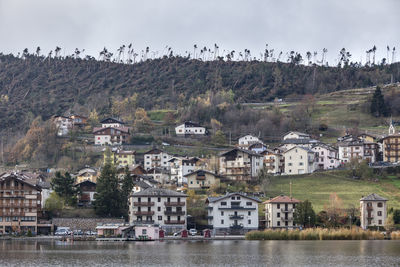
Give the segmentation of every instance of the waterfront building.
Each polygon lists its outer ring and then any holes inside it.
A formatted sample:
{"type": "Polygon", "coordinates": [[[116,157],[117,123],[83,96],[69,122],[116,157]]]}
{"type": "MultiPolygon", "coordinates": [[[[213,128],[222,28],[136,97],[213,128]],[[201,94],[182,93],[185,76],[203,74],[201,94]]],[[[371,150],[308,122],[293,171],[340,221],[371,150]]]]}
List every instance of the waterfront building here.
{"type": "Polygon", "coordinates": [[[158,188],[148,188],[139,192],[131,194],[129,200],[129,220],[130,224],[140,225],[141,224],[157,224],[168,233],[171,233],[186,229],[187,222],[186,217],[186,201],[187,195],[182,193],[166,189],[158,188]]]}
{"type": "Polygon", "coordinates": [[[233,233],[242,233],[252,230],[257,230],[259,225],[258,216],[258,203],[262,202],[256,197],[249,196],[243,193],[230,193],[223,196],[215,197],[208,197],[206,201],[208,213],[207,215],[208,221],[208,225],[214,229],[218,233],[226,232],[233,233]]]}
{"type": "Polygon", "coordinates": [[[296,206],[300,201],[294,198],[282,195],[266,201],[262,204],[265,204],[265,210],[266,228],[285,228],[287,229],[296,227],[293,216],[296,206]]]}
{"type": "Polygon", "coordinates": [[[364,230],[371,226],[380,227],[384,227],[386,222],[387,216],[387,199],[380,196],[374,193],[360,199],[361,222],[361,226],[364,230]]]}

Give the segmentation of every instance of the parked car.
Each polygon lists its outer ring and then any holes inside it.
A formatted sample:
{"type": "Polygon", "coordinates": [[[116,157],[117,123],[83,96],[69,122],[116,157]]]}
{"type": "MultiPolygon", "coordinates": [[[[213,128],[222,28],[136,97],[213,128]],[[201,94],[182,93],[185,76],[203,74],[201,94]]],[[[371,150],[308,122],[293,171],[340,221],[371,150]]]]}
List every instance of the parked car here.
{"type": "Polygon", "coordinates": [[[86,231],[85,233],[86,235],[95,236],[97,235],[97,232],[95,231],[86,231]]]}
{"type": "Polygon", "coordinates": [[[183,230],[173,233],[173,236],[177,236],[181,235],[182,231],[183,230]]]}
{"type": "Polygon", "coordinates": [[[54,234],[54,235],[61,236],[67,235],[71,234],[70,228],[68,227],[58,227],[54,234]]]}
{"type": "Polygon", "coordinates": [[[82,230],[74,230],[73,233],[73,235],[83,235],[84,234],[82,230]]]}
{"type": "Polygon", "coordinates": [[[193,228],[189,230],[189,234],[193,236],[197,235],[197,230],[193,228]]]}

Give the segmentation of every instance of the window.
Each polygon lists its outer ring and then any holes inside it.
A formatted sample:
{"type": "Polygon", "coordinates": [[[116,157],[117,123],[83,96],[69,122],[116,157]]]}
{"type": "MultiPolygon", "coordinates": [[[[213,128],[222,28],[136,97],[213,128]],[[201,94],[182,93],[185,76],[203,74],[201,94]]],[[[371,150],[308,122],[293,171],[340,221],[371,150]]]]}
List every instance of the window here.
{"type": "Polygon", "coordinates": [[[224,216],[224,211],[221,211],[221,216],[224,216]]]}
{"type": "Polygon", "coordinates": [[[221,224],[224,224],[224,220],[221,220],[221,224]]]}
{"type": "Polygon", "coordinates": [[[277,213],[277,218],[280,218],[280,212],[277,213]]]}
{"type": "Polygon", "coordinates": [[[236,200],[235,199],[234,195],[233,197],[231,197],[232,200],[236,200]]]}
{"type": "Polygon", "coordinates": [[[246,202],[247,207],[248,206],[251,206],[252,204],[252,202],[248,201],[250,202],[246,202]]]}
{"type": "Polygon", "coordinates": [[[383,207],[383,206],[382,202],[378,202],[377,206],[379,207],[383,207]]]}
{"type": "Polygon", "coordinates": [[[251,211],[248,211],[248,216],[251,216],[251,211]]]}
{"type": "Polygon", "coordinates": [[[236,196],[238,197],[235,199],[240,200],[240,196],[236,196]]]}
{"type": "Polygon", "coordinates": [[[292,166],[292,163],[288,163],[288,166],[292,166]]]}
{"type": "Polygon", "coordinates": [[[280,226],[280,221],[278,221],[277,224],[277,226],[280,226]]]}
{"type": "Polygon", "coordinates": [[[300,159],[303,159],[302,155],[300,155],[300,159]]]}
{"type": "Polygon", "coordinates": [[[251,224],[251,220],[248,220],[248,224],[251,224]]]}
{"type": "Polygon", "coordinates": [[[158,198],[158,202],[161,202],[161,198],[159,196],[158,198]]]}
{"type": "Polygon", "coordinates": [[[161,207],[157,207],[157,211],[161,211],[161,207]]]}
{"type": "Polygon", "coordinates": [[[378,223],[380,225],[382,225],[382,220],[379,220],[378,223]]]}
{"type": "Polygon", "coordinates": [[[277,204],[277,208],[280,209],[280,204],[277,204]]]}
{"type": "Polygon", "coordinates": [[[377,214],[378,216],[382,216],[382,211],[378,211],[377,214]]]}
{"type": "Polygon", "coordinates": [[[221,206],[226,206],[227,204],[227,202],[221,202],[221,206]]]}
{"type": "Polygon", "coordinates": [[[299,166],[303,166],[303,162],[299,162],[299,166]]]}
{"type": "Polygon", "coordinates": [[[158,216],[158,220],[161,221],[162,220],[162,216],[158,216]]]}

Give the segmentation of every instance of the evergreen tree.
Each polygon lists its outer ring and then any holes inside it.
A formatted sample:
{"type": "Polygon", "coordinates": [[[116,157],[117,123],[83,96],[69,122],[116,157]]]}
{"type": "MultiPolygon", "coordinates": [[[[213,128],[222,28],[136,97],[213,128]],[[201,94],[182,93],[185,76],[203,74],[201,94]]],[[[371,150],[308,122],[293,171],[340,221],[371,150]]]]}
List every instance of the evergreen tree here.
{"type": "Polygon", "coordinates": [[[313,226],[315,223],[315,217],[316,219],[315,211],[313,210],[311,202],[310,203],[307,199],[303,202],[299,203],[296,207],[294,214],[294,220],[295,224],[300,225],[304,227],[309,226],[313,226]]]}
{"type": "Polygon", "coordinates": [[[120,192],[118,188],[118,179],[116,175],[116,170],[114,166],[109,163],[106,163],[103,168],[100,176],[97,180],[95,199],[94,204],[94,208],[97,215],[109,217],[119,217],[122,215],[121,210],[121,197],[120,192]]]}
{"type": "Polygon", "coordinates": [[[377,86],[372,99],[371,102],[370,110],[371,114],[377,117],[384,116],[388,116],[390,112],[390,111],[387,105],[385,105],[384,96],[382,95],[381,88],[378,86],[377,86]]]}
{"type": "Polygon", "coordinates": [[[121,209],[125,218],[129,217],[128,216],[129,204],[128,206],[129,196],[133,187],[133,180],[130,174],[129,169],[127,166],[125,169],[125,173],[121,189],[121,209]]]}
{"type": "Polygon", "coordinates": [[[67,171],[63,176],[60,172],[56,172],[55,177],[51,180],[51,185],[53,189],[67,204],[72,206],[76,204],[77,198],[77,190],[74,185],[75,181],[75,179],[71,177],[71,176],[67,171]]]}

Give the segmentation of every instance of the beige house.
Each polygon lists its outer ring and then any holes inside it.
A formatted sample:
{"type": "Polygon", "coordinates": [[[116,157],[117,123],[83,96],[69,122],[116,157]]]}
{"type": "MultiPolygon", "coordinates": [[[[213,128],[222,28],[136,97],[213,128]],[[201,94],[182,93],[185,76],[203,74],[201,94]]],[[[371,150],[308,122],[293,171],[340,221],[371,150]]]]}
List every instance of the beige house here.
{"type": "Polygon", "coordinates": [[[285,166],[284,170],[284,174],[289,175],[303,174],[315,172],[316,167],[315,159],[316,161],[315,152],[307,147],[296,146],[288,150],[283,153],[285,166]]]}
{"type": "Polygon", "coordinates": [[[197,170],[197,171],[187,174],[184,176],[187,180],[188,189],[205,189],[209,188],[214,185],[219,185],[221,176],[218,175],[209,171],[203,170],[197,170]]]}
{"type": "Polygon", "coordinates": [[[280,174],[284,172],[284,158],[282,154],[282,151],[278,149],[268,149],[260,153],[263,157],[263,166],[267,169],[267,173],[276,174],[280,174]]]}
{"type": "Polygon", "coordinates": [[[220,174],[226,176],[232,180],[236,180],[247,181],[252,179],[256,177],[263,166],[263,156],[252,151],[237,148],[231,150],[220,154],[220,174]]]}
{"type": "Polygon", "coordinates": [[[292,228],[296,227],[293,216],[296,205],[300,203],[300,201],[291,197],[282,195],[266,201],[262,204],[265,204],[265,208],[266,228],[292,228]]]}
{"type": "Polygon", "coordinates": [[[386,222],[387,214],[387,199],[384,198],[374,193],[360,199],[361,221],[361,227],[366,230],[368,227],[373,226],[384,227],[386,222]]]}

